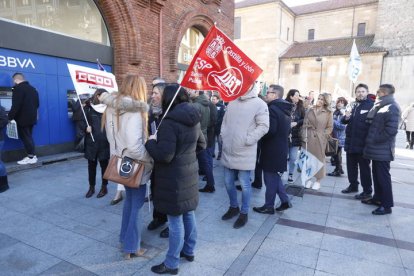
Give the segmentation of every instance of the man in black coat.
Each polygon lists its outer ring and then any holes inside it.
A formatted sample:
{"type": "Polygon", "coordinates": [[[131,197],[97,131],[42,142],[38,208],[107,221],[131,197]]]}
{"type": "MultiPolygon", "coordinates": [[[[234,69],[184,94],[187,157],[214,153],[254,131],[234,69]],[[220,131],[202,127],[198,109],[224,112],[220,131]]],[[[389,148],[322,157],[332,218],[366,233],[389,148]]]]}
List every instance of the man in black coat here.
{"type": "Polygon", "coordinates": [[[266,97],[269,109],[269,130],[267,134],[262,137],[261,142],[260,164],[263,170],[263,176],[266,187],[265,204],[261,207],[254,207],[253,209],[255,212],[267,214],[274,214],[275,210],[274,208],[276,193],[281,201],[281,205],[275,211],[282,211],[291,207],[288,197],[281,179],[282,174],[287,170],[288,140],[291,124],[291,113],[293,105],[283,99],[284,88],[278,85],[270,85],[266,97]]]}
{"type": "Polygon", "coordinates": [[[15,84],[13,88],[12,103],[12,107],[8,114],[8,120],[16,120],[17,126],[18,134],[23,143],[28,156],[16,163],[21,165],[26,164],[33,164],[37,162],[37,158],[35,154],[35,146],[32,134],[33,126],[37,123],[37,119],[39,104],[39,98],[38,93],[34,87],[30,85],[28,81],[26,81],[22,73],[15,73],[13,76],[13,80],[15,84]]]}
{"type": "Polygon", "coordinates": [[[367,97],[369,92],[367,85],[361,83],[355,88],[356,102],[353,103],[353,107],[351,111],[347,111],[341,122],[347,125],[346,130],[346,136],[344,148],[346,152],[347,171],[348,179],[350,184],[346,189],[342,190],[342,193],[349,193],[358,192],[358,167],[360,171],[361,184],[363,188],[362,193],[355,195],[355,199],[362,200],[371,198],[372,190],[372,180],[371,175],[370,160],[363,157],[363,151],[365,144],[365,140],[368,133],[369,125],[366,121],[367,114],[374,104],[371,99],[367,97]]]}
{"type": "Polygon", "coordinates": [[[372,199],[363,201],[363,203],[380,206],[371,213],[377,215],[391,214],[392,210],[390,208],[394,206],[391,182],[390,167],[390,162],[394,160],[395,150],[395,142],[398,131],[398,125],[401,112],[399,107],[394,98],[395,89],[393,85],[389,84],[382,84],[377,92],[377,99],[373,107],[369,112],[366,119],[370,125],[364,149],[364,156],[373,161],[372,170],[374,186],[374,195],[372,199]]]}

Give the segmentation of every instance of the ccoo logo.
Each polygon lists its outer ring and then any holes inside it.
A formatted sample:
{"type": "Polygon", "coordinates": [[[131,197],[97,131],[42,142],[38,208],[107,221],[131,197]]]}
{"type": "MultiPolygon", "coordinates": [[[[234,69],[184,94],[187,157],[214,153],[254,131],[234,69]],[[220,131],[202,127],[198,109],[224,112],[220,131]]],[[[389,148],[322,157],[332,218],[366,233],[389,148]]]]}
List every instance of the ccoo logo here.
{"type": "Polygon", "coordinates": [[[219,72],[215,71],[210,72],[207,77],[207,81],[209,86],[214,87],[224,92],[227,97],[234,97],[238,95],[241,91],[243,83],[243,76],[241,72],[238,68],[233,67],[229,67],[219,72]]]}

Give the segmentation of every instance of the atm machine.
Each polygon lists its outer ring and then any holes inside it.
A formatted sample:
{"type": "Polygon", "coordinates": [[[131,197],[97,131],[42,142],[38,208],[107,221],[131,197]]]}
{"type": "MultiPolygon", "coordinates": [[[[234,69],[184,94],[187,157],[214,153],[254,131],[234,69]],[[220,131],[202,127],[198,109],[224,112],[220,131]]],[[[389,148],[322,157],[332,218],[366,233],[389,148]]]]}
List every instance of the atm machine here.
{"type": "Polygon", "coordinates": [[[12,94],[13,92],[12,87],[1,87],[0,85],[0,104],[5,108],[7,115],[10,110],[12,105],[12,94]]]}

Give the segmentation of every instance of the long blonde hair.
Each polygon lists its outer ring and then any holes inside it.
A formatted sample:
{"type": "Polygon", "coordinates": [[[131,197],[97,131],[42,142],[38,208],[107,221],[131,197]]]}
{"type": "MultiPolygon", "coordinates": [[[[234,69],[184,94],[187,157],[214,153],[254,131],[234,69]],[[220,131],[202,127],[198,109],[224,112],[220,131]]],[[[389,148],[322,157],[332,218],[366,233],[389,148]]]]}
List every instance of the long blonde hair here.
{"type": "Polygon", "coordinates": [[[324,107],[327,111],[332,112],[332,105],[331,107],[332,101],[332,97],[330,93],[326,93],[326,92],[321,94],[318,96],[322,96],[324,100],[324,102],[323,109],[324,107]]]}
{"type": "MultiPolygon", "coordinates": [[[[118,102],[124,97],[128,97],[134,100],[141,101],[145,103],[147,102],[147,88],[146,83],[144,78],[137,75],[128,74],[124,79],[115,99],[116,105],[114,106],[118,106],[118,102]]],[[[147,129],[148,121],[148,113],[145,111],[141,111],[142,122],[143,132],[143,136],[144,142],[148,136],[148,127],[147,129]]],[[[121,127],[119,122],[120,110],[116,108],[116,115],[117,119],[118,131],[119,131],[121,127]]],[[[105,121],[103,118],[103,122],[105,121]]]]}

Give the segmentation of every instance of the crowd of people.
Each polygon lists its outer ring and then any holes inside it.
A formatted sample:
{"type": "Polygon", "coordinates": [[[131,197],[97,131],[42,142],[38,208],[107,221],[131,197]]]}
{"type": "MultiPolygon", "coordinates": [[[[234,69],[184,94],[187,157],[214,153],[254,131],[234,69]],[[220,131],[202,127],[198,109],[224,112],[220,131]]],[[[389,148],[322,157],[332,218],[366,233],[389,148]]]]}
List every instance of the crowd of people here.
{"type": "MultiPolygon", "coordinates": [[[[407,135],[407,148],[414,148],[414,103],[402,113],[394,98],[395,88],[390,84],[382,84],[375,95],[369,94],[368,85],[358,84],[355,89],[355,99],[349,103],[343,96],[333,101],[330,93],[321,93],[315,98],[313,90],[304,98],[297,89],[290,89],[287,94],[281,85],[270,85],[263,98],[258,82],[254,84],[246,94],[229,103],[223,103],[218,93],[207,91],[197,91],[184,88],[175,83],[166,83],[162,78],[154,78],[149,100],[145,80],[138,75],[126,75],[117,93],[109,93],[103,89],[97,89],[94,95],[82,105],[85,119],[80,119],[78,127],[84,139],[84,155],[88,163],[89,189],[84,197],[91,198],[95,192],[97,165],[100,164],[102,184],[97,198],[104,197],[108,192],[107,186],[108,182],[103,176],[111,155],[125,156],[138,161],[145,167],[138,188],[132,188],[119,184],[112,205],[124,202],[119,240],[126,260],[145,255],[146,249],[141,247],[141,229],[139,212],[145,201],[154,201],[153,219],[146,228],[151,231],[168,224],[159,235],[170,240],[164,262],[151,268],[153,272],[161,274],[178,274],[180,259],[193,262],[197,235],[195,213],[199,200],[199,193],[216,193],[216,187],[213,171],[213,158],[219,159],[224,169],[224,183],[228,197],[228,210],[221,216],[222,220],[230,220],[236,217],[232,227],[239,229],[247,224],[252,188],[261,189],[263,182],[266,188],[263,206],[252,208],[255,213],[272,214],[293,208],[281,177],[286,173],[288,185],[299,181],[296,162],[301,150],[309,152],[322,163],[322,167],[302,185],[307,189],[319,190],[324,176],[341,177],[344,173],[342,162],[342,149],[346,151],[346,167],[349,185],[342,193],[357,193],[360,180],[363,191],[354,196],[363,203],[376,206],[371,214],[378,215],[391,214],[393,205],[390,164],[394,159],[395,138],[402,118],[407,135]],[[338,148],[331,160],[335,170],[326,174],[326,159],[325,150],[330,137],[338,139],[338,148]],[[204,176],[205,186],[199,190],[199,176],[204,176]],[[237,190],[241,190],[241,202],[238,201],[237,190]],[[276,195],[280,200],[276,207],[276,195]]],[[[28,155],[24,162],[34,162],[34,149],[28,141],[26,148],[28,155]]],[[[0,128],[4,128],[8,120],[0,107],[0,128]]],[[[0,165],[0,182],[5,174],[0,165]]],[[[33,126],[31,121],[29,126],[20,126],[28,129],[28,134],[33,126]]]]}

